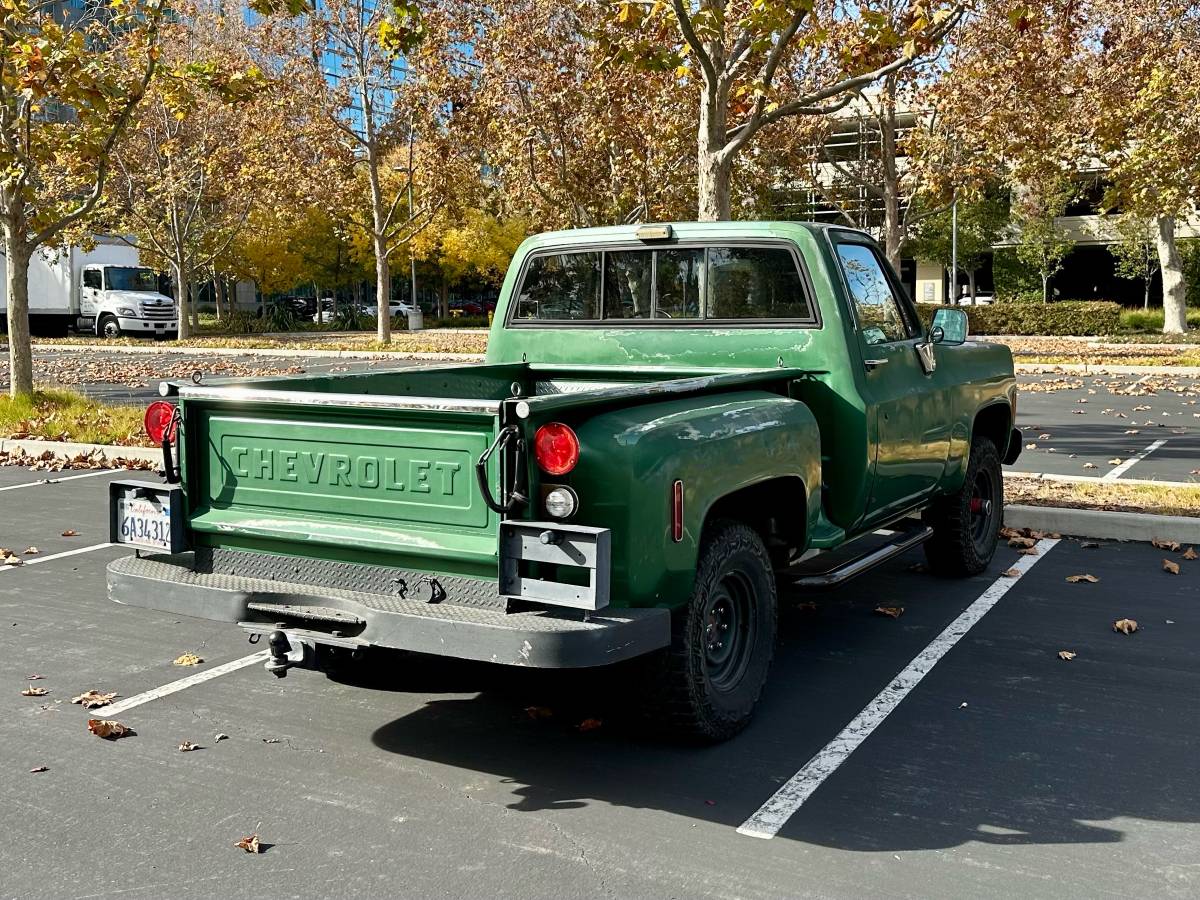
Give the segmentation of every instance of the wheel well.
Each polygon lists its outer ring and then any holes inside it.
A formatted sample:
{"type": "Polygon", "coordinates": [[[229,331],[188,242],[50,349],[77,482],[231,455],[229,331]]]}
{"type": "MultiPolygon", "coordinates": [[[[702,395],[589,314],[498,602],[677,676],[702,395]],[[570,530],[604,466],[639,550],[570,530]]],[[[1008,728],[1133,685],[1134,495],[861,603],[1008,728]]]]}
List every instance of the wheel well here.
{"type": "Polygon", "coordinates": [[[725,518],[740,521],[757,531],[774,559],[787,562],[792,550],[804,547],[807,522],[807,492],[803,480],[796,476],[783,476],[755,483],[719,498],[708,510],[705,520],[705,529],[712,522],[725,518]]]}
{"type": "Polygon", "coordinates": [[[977,436],[989,438],[995,446],[999,455],[1003,458],[1010,439],[1011,429],[1011,410],[1007,404],[993,404],[979,411],[974,420],[972,431],[972,438],[977,436]]]}

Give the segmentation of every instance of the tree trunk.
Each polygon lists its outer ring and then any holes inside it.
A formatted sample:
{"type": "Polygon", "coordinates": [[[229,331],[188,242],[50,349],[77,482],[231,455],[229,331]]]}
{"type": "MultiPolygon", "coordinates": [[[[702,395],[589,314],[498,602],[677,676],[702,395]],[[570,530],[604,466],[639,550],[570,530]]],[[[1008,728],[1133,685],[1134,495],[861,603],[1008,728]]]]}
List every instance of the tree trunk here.
{"type": "Polygon", "coordinates": [[[1143,306],[1144,310],[1148,310],[1151,290],[1151,283],[1152,275],[1147,274],[1144,279],[1144,302],[1143,306]]]}
{"type": "Polygon", "coordinates": [[[901,203],[897,155],[895,92],[896,76],[888,76],[884,82],[884,88],[880,101],[882,114],[879,118],[884,215],[883,232],[885,255],[892,267],[899,273],[905,236],[900,207],[901,203]]]}
{"type": "Polygon", "coordinates": [[[29,319],[28,274],[29,264],[33,249],[23,240],[24,224],[20,223],[16,225],[10,222],[5,224],[4,247],[7,265],[6,271],[7,313],[10,379],[10,396],[14,397],[31,395],[33,391],[33,378],[32,355],[29,319]]]}
{"type": "Polygon", "coordinates": [[[1048,304],[1048,294],[1049,274],[1045,272],[1041,273],[1043,298],[1043,302],[1048,304]]]}
{"type": "Polygon", "coordinates": [[[439,317],[444,319],[449,317],[449,287],[448,280],[443,270],[441,273],[439,299],[439,317]]]}
{"type": "Polygon", "coordinates": [[[390,343],[391,339],[390,305],[391,283],[390,268],[385,243],[377,234],[373,240],[375,253],[377,324],[377,340],[384,344],[390,343]]]}
{"type": "MultiPolygon", "coordinates": [[[[698,220],[703,221],[722,221],[731,219],[731,201],[730,196],[732,159],[724,151],[726,142],[728,109],[728,87],[707,85],[701,96],[700,119],[698,130],[698,220]]],[[[719,52],[714,42],[709,42],[709,53],[719,52]]]]}
{"type": "Polygon", "coordinates": [[[225,308],[227,296],[227,283],[223,275],[217,275],[215,279],[215,291],[216,315],[219,322],[225,320],[225,308]]]}
{"type": "Polygon", "coordinates": [[[973,269],[967,269],[968,289],[969,289],[970,303],[972,307],[976,306],[976,271],[973,269]]]}
{"type": "Polygon", "coordinates": [[[192,333],[196,334],[200,332],[198,305],[197,301],[200,295],[199,284],[191,284],[189,291],[189,307],[191,314],[191,327],[192,333]]]}
{"type": "Polygon", "coordinates": [[[1163,334],[1183,334],[1187,331],[1186,314],[1186,285],[1182,268],[1182,261],[1176,242],[1176,223],[1174,218],[1169,216],[1161,216],[1156,219],[1157,233],[1157,245],[1162,281],[1164,319],[1163,334]]]}
{"type": "Polygon", "coordinates": [[[181,340],[191,337],[192,331],[190,317],[189,288],[188,274],[186,264],[182,259],[177,258],[172,264],[172,271],[175,283],[176,299],[178,310],[178,328],[177,337],[181,340]]]}

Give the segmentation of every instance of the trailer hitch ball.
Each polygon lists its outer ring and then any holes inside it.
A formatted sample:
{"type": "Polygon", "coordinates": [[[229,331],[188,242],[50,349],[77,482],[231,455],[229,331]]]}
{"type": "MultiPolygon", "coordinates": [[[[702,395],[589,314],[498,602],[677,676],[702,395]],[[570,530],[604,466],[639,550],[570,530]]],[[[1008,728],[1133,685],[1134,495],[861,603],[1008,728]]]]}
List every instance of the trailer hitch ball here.
{"type": "Polygon", "coordinates": [[[280,630],[274,630],[268,637],[268,642],[270,658],[265,665],[266,670],[277,677],[281,678],[286,677],[287,671],[293,664],[288,655],[292,648],[286,634],[280,630]]]}

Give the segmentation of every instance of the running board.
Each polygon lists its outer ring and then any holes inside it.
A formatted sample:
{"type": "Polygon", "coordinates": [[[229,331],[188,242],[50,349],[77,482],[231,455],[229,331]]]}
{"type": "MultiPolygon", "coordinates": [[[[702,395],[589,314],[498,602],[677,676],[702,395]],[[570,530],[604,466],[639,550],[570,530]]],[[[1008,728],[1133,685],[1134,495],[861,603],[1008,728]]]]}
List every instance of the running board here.
{"type": "Polygon", "coordinates": [[[827,588],[839,585],[867,571],[928,540],[933,535],[933,529],[927,526],[922,526],[912,530],[899,533],[895,541],[846,562],[830,570],[815,574],[798,576],[790,581],[793,586],[805,588],[827,588]]]}

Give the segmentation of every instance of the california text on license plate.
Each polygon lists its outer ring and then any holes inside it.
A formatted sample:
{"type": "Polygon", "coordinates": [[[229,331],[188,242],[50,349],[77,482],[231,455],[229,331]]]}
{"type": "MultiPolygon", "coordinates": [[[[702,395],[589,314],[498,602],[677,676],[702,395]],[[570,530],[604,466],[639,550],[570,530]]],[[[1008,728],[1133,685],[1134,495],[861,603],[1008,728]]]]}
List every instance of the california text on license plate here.
{"type": "Polygon", "coordinates": [[[118,529],[118,538],[120,542],[167,550],[171,550],[171,522],[169,501],[148,498],[118,498],[117,503],[118,529]]]}

